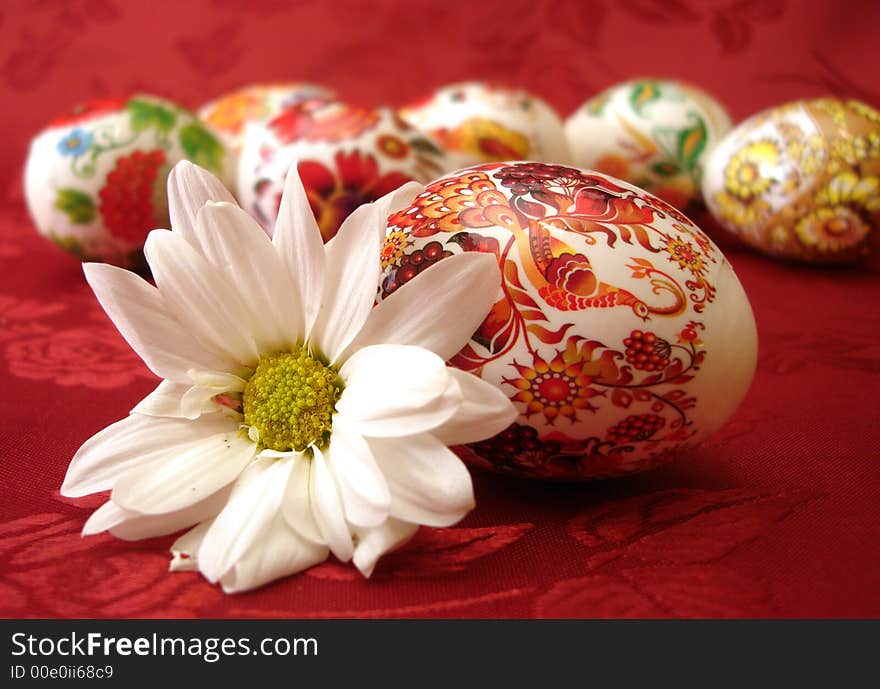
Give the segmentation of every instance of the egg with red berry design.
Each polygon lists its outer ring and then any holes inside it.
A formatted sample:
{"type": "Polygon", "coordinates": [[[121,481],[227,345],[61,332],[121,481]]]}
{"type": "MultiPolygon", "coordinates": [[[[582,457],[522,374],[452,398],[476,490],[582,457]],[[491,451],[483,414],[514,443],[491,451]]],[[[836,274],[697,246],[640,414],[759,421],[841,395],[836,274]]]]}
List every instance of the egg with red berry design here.
{"type": "MultiPolygon", "coordinates": [[[[383,273],[377,300],[394,299],[399,288],[425,270],[460,252],[482,252],[496,256],[503,279],[490,314],[471,313],[467,293],[461,293],[459,318],[474,323],[474,334],[459,352],[447,352],[451,364],[489,381],[507,394],[520,412],[514,423],[495,437],[455,449],[470,464],[520,476],[557,480],[579,480],[622,475],[658,466],[705,439],[732,415],[747,393],[756,365],[757,333],[749,301],[729,262],[714,243],[678,209],[636,187],[596,172],[540,162],[502,162],[472,166],[431,182],[411,205],[389,216],[381,262],[383,273]]],[[[454,292],[463,288],[452,281],[447,288],[454,292]]]]}
{"type": "Polygon", "coordinates": [[[140,268],[143,264],[142,247],[150,230],[169,226],[166,180],[171,168],[179,161],[187,159],[213,172],[230,184],[233,165],[226,146],[211,128],[190,112],[164,99],[146,95],[138,95],[125,99],[107,99],[90,102],[77,107],[69,114],[55,119],[32,140],[25,169],[25,193],[27,205],[37,231],[59,247],[85,261],[100,261],[130,268],[140,268]]]}

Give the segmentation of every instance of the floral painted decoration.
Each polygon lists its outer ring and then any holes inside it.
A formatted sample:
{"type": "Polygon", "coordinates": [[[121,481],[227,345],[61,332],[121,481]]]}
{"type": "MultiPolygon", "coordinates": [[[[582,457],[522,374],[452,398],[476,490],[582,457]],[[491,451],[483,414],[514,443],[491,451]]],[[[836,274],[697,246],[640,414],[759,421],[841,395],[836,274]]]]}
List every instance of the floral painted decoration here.
{"type": "Polygon", "coordinates": [[[876,230],[880,221],[880,113],[864,103],[827,98],[794,102],[765,111],[743,122],[721,142],[709,161],[703,188],[710,210],[726,228],[757,249],[774,256],[812,263],[850,263],[862,260],[880,265],[880,236],[876,230]]]}
{"type": "Polygon", "coordinates": [[[694,86],[677,81],[654,79],[637,79],[613,86],[586,102],[568,118],[565,126],[575,164],[581,167],[593,169],[631,183],[663,199],[678,208],[692,213],[700,200],[702,174],[709,152],[731,128],[731,121],[723,106],[709,94],[694,86]]]}
{"type": "Polygon", "coordinates": [[[296,170],[287,175],[278,218],[271,240],[214,176],[187,162],[177,164],[168,180],[172,230],[151,231],[144,250],[157,286],[112,265],[85,264],[86,277],[102,306],[131,346],[162,382],[123,419],[93,436],[75,454],[61,490],[68,498],[109,490],[111,498],[85,522],[84,535],[108,531],[123,539],[144,539],[188,529],[172,546],[171,570],[197,570],[228,592],[244,591],[323,562],[330,553],[369,576],[381,556],[413,535],[421,524],[446,527],[460,520],[474,505],[471,479],[463,463],[445,446],[488,438],[509,425],[517,413],[501,391],[471,374],[445,365],[486,315],[499,288],[499,272],[491,255],[456,256],[425,272],[373,309],[386,218],[420,191],[411,184],[353,212],[325,248],[296,170]]]}
{"type": "Polygon", "coordinates": [[[270,84],[254,84],[227,93],[197,109],[199,117],[214,128],[236,155],[240,153],[243,144],[244,130],[249,124],[261,122],[271,119],[286,108],[312,98],[332,98],[334,94],[327,88],[313,84],[301,82],[270,84]]]}
{"type": "Polygon", "coordinates": [[[32,141],[25,174],[25,188],[28,207],[38,231],[58,246],[84,260],[104,261],[125,267],[142,267],[142,248],[149,230],[169,224],[165,185],[169,170],[178,160],[191,160],[229,179],[231,164],[226,147],[211,130],[191,113],[167,101],[149,96],[136,96],[126,100],[105,100],[88,103],[75,109],[72,115],[56,120],[32,141]]]}
{"type": "Polygon", "coordinates": [[[552,107],[541,98],[526,91],[483,82],[460,82],[442,87],[427,97],[407,105],[399,110],[400,116],[408,123],[430,137],[445,151],[449,164],[447,172],[478,163],[511,160],[530,160],[552,162],[569,162],[570,154],[561,119],[552,107]]]}
{"type": "Polygon", "coordinates": [[[434,143],[399,119],[394,113],[386,109],[375,110],[347,105],[330,99],[313,97],[304,99],[283,109],[266,122],[251,125],[245,132],[243,149],[239,163],[238,197],[243,207],[250,211],[268,231],[277,217],[285,174],[296,160],[300,176],[325,241],[335,236],[345,218],[362,204],[372,202],[409,181],[426,182],[440,174],[446,167],[444,155],[434,143]]]}
{"type": "Polygon", "coordinates": [[[502,285],[490,313],[450,363],[502,388],[520,411],[516,421],[499,435],[456,449],[465,460],[480,466],[529,477],[573,480],[620,475],[657,466],[716,431],[742,400],[754,372],[757,342],[750,305],[729,264],[709,238],[680,212],[661,199],[595,172],[536,162],[482,164],[458,171],[429,184],[410,206],[390,216],[382,255],[383,279],[380,297],[391,299],[421,274],[463,254],[492,254],[502,271],[502,285]]]}

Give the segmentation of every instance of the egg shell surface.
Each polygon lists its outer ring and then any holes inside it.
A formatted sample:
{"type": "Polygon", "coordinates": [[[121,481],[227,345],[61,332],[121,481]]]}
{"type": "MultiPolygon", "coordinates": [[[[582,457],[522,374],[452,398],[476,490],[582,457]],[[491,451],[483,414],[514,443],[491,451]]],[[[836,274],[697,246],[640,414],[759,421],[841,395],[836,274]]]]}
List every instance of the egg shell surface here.
{"type": "Polygon", "coordinates": [[[441,88],[422,100],[404,107],[399,112],[403,119],[432,138],[447,154],[451,170],[478,163],[518,159],[525,159],[561,163],[569,162],[570,154],[561,118],[545,100],[524,90],[504,87],[482,82],[473,81],[453,84],[441,88]]]}
{"type": "Polygon", "coordinates": [[[238,200],[270,233],[276,220],[284,181],[291,165],[298,161],[298,171],[325,241],[335,236],[344,219],[360,205],[377,199],[409,181],[425,182],[438,176],[446,167],[445,156],[428,138],[405,123],[391,110],[384,108],[376,110],[354,106],[331,100],[310,99],[285,109],[274,118],[263,123],[252,123],[246,127],[244,144],[238,167],[238,200]]]}
{"type": "Polygon", "coordinates": [[[269,120],[287,107],[312,98],[333,98],[334,92],[320,85],[302,82],[271,84],[252,84],[225,94],[198,109],[199,117],[210,124],[223,138],[232,151],[237,155],[241,151],[245,126],[249,123],[269,120]]]}
{"type": "Polygon", "coordinates": [[[792,102],[754,115],[728,134],[711,154],[703,182],[703,192],[710,211],[722,225],[753,248],[775,257],[816,264],[847,264],[861,261],[880,268],[880,112],[859,101],[824,98],[792,102]]]}
{"type": "Polygon", "coordinates": [[[178,161],[188,159],[220,176],[227,184],[231,183],[232,164],[227,148],[212,129],[190,112],[166,100],[146,95],[137,95],[127,99],[94,101],[78,107],[70,115],[58,118],[32,140],[25,168],[25,195],[28,208],[38,232],[60,247],[84,260],[106,262],[125,267],[143,267],[142,248],[149,230],[169,227],[166,185],[168,172],[178,161]]]}
{"type": "Polygon", "coordinates": [[[673,80],[641,78],[615,85],[586,102],[566,120],[565,128],[575,165],[600,171],[637,185],[683,210],[700,198],[703,168],[709,152],[731,128],[731,121],[723,106],[709,94],[694,86],[673,80]]]}
{"type": "Polygon", "coordinates": [[[744,399],[756,365],[757,333],[749,301],[730,264],[711,240],[674,207],[631,185],[595,172],[533,162],[481,164],[446,176],[428,185],[410,206],[390,216],[382,258],[383,278],[378,299],[385,299],[436,262],[465,251],[488,252],[497,258],[503,278],[495,305],[475,334],[449,363],[483,378],[506,392],[520,413],[510,428],[490,439],[455,449],[469,463],[534,479],[575,480],[622,475],[659,465],[717,430],[744,399]]]}

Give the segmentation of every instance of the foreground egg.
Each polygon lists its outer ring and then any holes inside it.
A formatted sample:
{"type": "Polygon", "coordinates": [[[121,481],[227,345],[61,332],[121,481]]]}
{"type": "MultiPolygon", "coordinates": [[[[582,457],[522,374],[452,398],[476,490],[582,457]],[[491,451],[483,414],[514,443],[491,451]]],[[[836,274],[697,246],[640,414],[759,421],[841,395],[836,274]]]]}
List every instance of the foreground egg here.
{"type": "Polygon", "coordinates": [[[678,81],[651,79],[638,79],[613,86],[585,103],[567,119],[565,127],[574,164],[606,173],[634,184],[682,209],[700,198],[700,185],[707,154],[731,128],[731,121],[722,105],[710,95],[695,87],[678,81]]]}
{"type": "Polygon", "coordinates": [[[309,99],[284,109],[273,120],[247,125],[238,166],[238,201],[269,231],[275,224],[284,180],[291,165],[298,160],[298,170],[325,241],[333,237],[346,217],[360,205],[377,199],[409,181],[425,182],[437,176],[446,168],[444,155],[434,144],[387,109],[372,110],[325,99],[309,99]]]}
{"type": "Polygon", "coordinates": [[[32,141],[25,169],[25,192],[28,208],[38,231],[63,249],[85,260],[106,262],[125,267],[141,267],[142,248],[149,230],[169,226],[166,182],[169,171],[179,161],[187,159],[210,170],[228,182],[232,171],[227,149],[214,132],[191,113],[168,101],[151,96],[139,95],[129,99],[93,101],[76,109],[71,115],[55,120],[32,141]]]}
{"type": "Polygon", "coordinates": [[[198,111],[199,117],[214,127],[220,134],[234,153],[240,153],[243,143],[243,132],[246,124],[270,119],[286,108],[311,98],[332,98],[335,94],[325,87],[309,83],[299,82],[273,84],[254,84],[230,92],[202,106],[198,111]]]}
{"type": "Polygon", "coordinates": [[[715,149],[709,159],[702,188],[709,209],[724,226],[754,248],[773,256],[813,263],[849,263],[860,260],[880,263],[880,113],[863,103],[825,98],[806,101],[798,101],[764,111],[740,124],[715,149]]]}
{"type": "Polygon", "coordinates": [[[480,82],[462,82],[441,88],[427,98],[402,108],[399,112],[402,118],[431,137],[447,154],[451,170],[476,163],[520,159],[547,161],[569,161],[569,153],[562,122],[552,107],[539,97],[522,90],[509,89],[480,82]]]}
{"type": "Polygon", "coordinates": [[[755,369],[757,337],[750,304],[728,261],[704,233],[673,207],[637,188],[597,173],[555,165],[522,162],[485,164],[456,172],[431,183],[412,205],[390,216],[382,255],[383,277],[378,299],[384,299],[429,266],[458,252],[475,251],[495,254],[502,270],[502,287],[491,313],[451,363],[496,385],[510,396],[520,413],[514,424],[494,438],[457,449],[468,462],[500,471],[537,478],[575,480],[624,474],[657,466],[683,448],[697,444],[722,425],[744,398],[755,369]]]}

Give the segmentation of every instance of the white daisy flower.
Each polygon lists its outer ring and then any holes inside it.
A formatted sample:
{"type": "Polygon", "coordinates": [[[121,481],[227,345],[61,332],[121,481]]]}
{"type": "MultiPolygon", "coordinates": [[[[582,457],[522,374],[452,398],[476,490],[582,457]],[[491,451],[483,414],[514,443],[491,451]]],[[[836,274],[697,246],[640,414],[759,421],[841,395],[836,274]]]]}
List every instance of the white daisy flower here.
{"type": "Polygon", "coordinates": [[[469,472],[448,446],[492,437],[512,422],[517,412],[501,390],[444,363],[462,347],[487,314],[499,291],[500,273],[492,255],[467,253],[439,261],[373,308],[380,272],[380,252],[387,216],[410,201],[421,188],[413,183],[355,211],[325,247],[294,166],[287,178],[278,218],[271,240],[214,176],[185,161],[174,168],[168,182],[172,230],[151,231],[144,250],[157,286],[125,270],[102,264],[85,264],[85,274],[98,299],[127,341],[162,382],[123,419],[90,438],[73,457],[61,490],[69,498],[111,489],[110,499],[84,524],[83,535],[105,531],[132,540],[169,534],[194,526],[172,546],[171,570],[195,569],[230,593],[247,590],[322,562],[331,552],[369,577],[379,557],[412,536],[420,524],[445,527],[458,521],[475,506],[469,472]]]}

